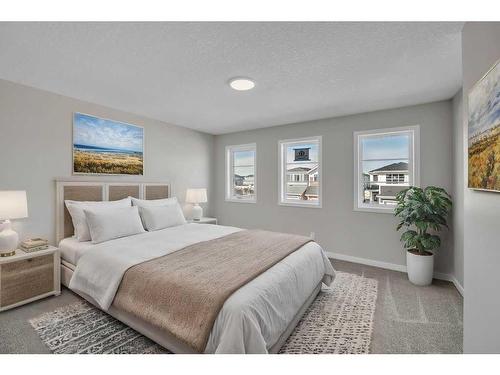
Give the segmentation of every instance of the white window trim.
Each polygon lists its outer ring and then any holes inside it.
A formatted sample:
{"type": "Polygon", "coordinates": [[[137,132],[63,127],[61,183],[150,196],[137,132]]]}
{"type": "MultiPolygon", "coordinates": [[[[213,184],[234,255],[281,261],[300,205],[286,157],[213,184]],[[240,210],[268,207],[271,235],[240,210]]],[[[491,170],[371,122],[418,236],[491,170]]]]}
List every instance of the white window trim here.
{"type": "Polygon", "coordinates": [[[236,145],[229,145],[225,147],[225,202],[250,203],[257,203],[257,147],[255,142],[250,144],[236,145]],[[240,199],[236,198],[232,195],[233,177],[233,173],[231,172],[233,164],[233,153],[236,151],[254,151],[254,194],[253,198],[244,198],[240,199]]]}
{"type": "Polygon", "coordinates": [[[322,165],[322,136],[314,136],[312,137],[308,137],[282,140],[278,141],[278,168],[280,175],[279,179],[278,204],[282,206],[316,208],[322,208],[322,186],[323,182],[322,165]],[[284,145],[290,143],[303,143],[310,142],[316,140],[319,144],[318,161],[319,187],[317,204],[316,202],[284,200],[284,196],[286,180],[286,170],[284,167],[284,160],[286,160],[284,145]]]}
{"type": "Polygon", "coordinates": [[[354,194],[354,211],[394,214],[394,207],[378,207],[364,203],[362,201],[363,194],[361,185],[359,180],[361,175],[362,167],[362,158],[360,144],[359,140],[360,136],[387,135],[402,132],[411,132],[409,159],[408,161],[409,169],[409,177],[413,175],[413,181],[410,181],[410,186],[420,186],[420,125],[409,126],[361,131],[354,132],[354,186],[353,190],[354,194]]]}

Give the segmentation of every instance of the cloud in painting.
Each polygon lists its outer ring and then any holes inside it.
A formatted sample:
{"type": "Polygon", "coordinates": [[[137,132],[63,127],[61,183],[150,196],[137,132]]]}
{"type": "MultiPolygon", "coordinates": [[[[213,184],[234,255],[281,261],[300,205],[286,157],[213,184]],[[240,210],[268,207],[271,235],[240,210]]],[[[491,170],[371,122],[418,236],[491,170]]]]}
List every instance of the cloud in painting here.
{"type": "Polygon", "coordinates": [[[497,63],[495,67],[473,88],[469,95],[469,137],[479,134],[499,124],[500,124],[500,63],[497,63]]]}
{"type": "Polygon", "coordinates": [[[139,127],[116,121],[98,118],[93,116],[77,113],[74,114],[73,130],[74,134],[73,139],[75,144],[130,151],[139,152],[143,152],[143,129],[139,127]]]}

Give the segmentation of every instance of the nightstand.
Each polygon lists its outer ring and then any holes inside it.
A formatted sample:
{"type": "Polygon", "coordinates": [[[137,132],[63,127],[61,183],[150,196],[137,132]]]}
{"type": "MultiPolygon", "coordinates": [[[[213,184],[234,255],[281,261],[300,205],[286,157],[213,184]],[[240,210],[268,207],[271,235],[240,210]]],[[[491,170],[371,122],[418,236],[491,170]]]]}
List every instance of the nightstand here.
{"type": "Polygon", "coordinates": [[[37,251],[32,253],[27,253],[21,250],[16,250],[15,255],[8,257],[0,257],[0,312],[12,308],[52,295],[58,295],[61,293],[60,284],[60,257],[58,248],[50,246],[49,249],[37,251]]]}
{"type": "Polygon", "coordinates": [[[218,221],[217,222],[217,218],[206,217],[202,217],[200,220],[196,221],[192,220],[193,219],[188,220],[189,223],[206,224],[213,224],[217,225],[218,221]]]}

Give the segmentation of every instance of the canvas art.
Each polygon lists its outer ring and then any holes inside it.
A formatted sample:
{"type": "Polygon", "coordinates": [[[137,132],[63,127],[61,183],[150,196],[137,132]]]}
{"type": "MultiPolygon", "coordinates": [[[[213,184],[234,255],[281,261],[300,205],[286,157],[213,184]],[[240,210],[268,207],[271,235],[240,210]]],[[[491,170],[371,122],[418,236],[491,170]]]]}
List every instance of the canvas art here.
{"type": "Polygon", "coordinates": [[[144,131],[142,127],[80,113],[74,113],[73,124],[73,174],[80,174],[144,175],[144,131]]]}
{"type": "Polygon", "coordinates": [[[500,192],[500,65],[498,61],[488,72],[472,89],[469,94],[468,101],[469,108],[468,129],[468,184],[469,188],[487,190],[500,192]]]}

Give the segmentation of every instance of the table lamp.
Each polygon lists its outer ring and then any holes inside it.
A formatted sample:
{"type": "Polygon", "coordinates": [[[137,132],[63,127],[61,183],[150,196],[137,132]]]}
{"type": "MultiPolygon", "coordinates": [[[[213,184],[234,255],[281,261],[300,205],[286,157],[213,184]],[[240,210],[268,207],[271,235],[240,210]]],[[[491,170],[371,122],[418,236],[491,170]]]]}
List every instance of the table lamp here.
{"type": "Polygon", "coordinates": [[[17,233],[12,229],[10,219],[16,219],[28,217],[26,191],[0,191],[0,257],[10,256],[14,255],[18,245],[19,237],[17,233]]]}
{"type": "Polygon", "coordinates": [[[202,218],[203,214],[203,210],[199,203],[203,203],[207,202],[207,193],[205,187],[200,189],[188,189],[186,195],[186,203],[194,203],[192,210],[192,216],[193,220],[198,221],[202,218]]]}

